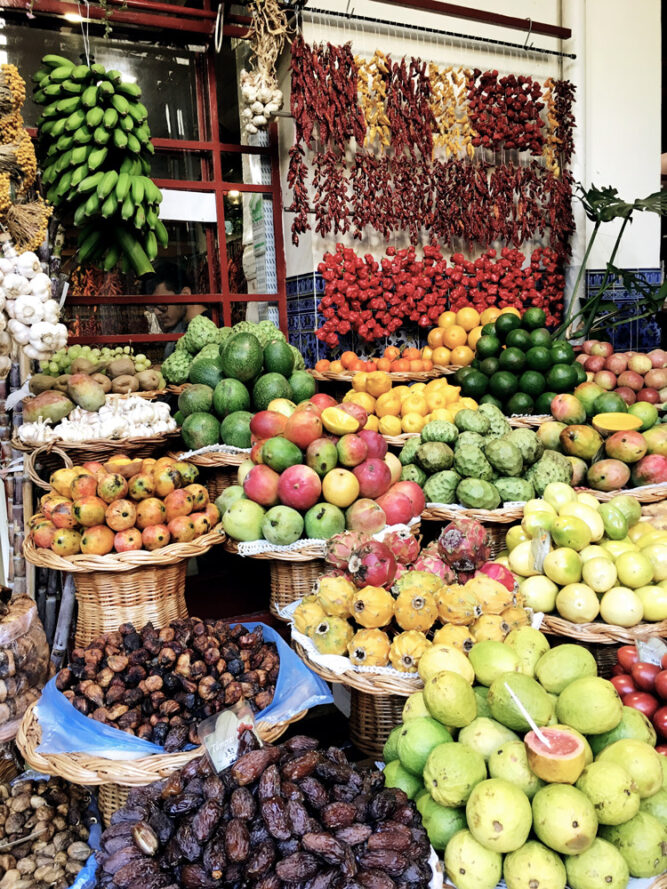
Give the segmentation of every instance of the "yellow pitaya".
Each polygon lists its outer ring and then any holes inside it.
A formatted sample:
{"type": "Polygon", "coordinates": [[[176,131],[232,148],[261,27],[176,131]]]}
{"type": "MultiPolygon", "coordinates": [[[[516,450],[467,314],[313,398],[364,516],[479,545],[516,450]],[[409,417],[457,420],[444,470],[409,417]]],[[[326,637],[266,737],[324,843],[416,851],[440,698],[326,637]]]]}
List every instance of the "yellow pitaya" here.
{"type": "Polygon", "coordinates": [[[408,673],[416,673],[419,661],[423,654],[431,645],[424,633],[413,630],[398,634],[393,640],[390,649],[389,657],[392,665],[397,671],[408,673]]]}
{"type": "Polygon", "coordinates": [[[484,614],[499,614],[513,604],[513,593],[503,584],[482,573],[479,573],[465,584],[465,589],[473,594],[477,600],[484,614]]]}
{"type": "Polygon", "coordinates": [[[351,662],[358,666],[376,667],[387,666],[389,662],[390,640],[386,633],[379,629],[364,629],[355,633],[348,645],[348,651],[351,662]]]}
{"type": "Polygon", "coordinates": [[[317,649],[322,654],[342,655],[347,653],[347,646],[354,634],[353,628],[348,621],[338,617],[327,617],[312,628],[308,635],[317,649]]]}
{"type": "Polygon", "coordinates": [[[454,584],[447,586],[443,586],[434,594],[440,620],[444,623],[450,623],[461,626],[468,626],[481,616],[482,611],[473,592],[458,584],[454,584]]]}
{"type": "Polygon", "coordinates": [[[356,586],[346,577],[322,577],[316,584],[313,591],[320,605],[327,615],[344,618],[350,617],[352,599],[357,590],[356,586]]]}
{"type": "Polygon", "coordinates": [[[427,571],[415,570],[407,570],[394,584],[392,590],[397,595],[408,589],[422,592],[435,593],[442,585],[442,580],[434,574],[427,571]]]}
{"type": "Polygon", "coordinates": [[[433,637],[433,645],[444,645],[457,648],[467,655],[475,642],[468,627],[459,625],[458,626],[450,623],[442,627],[436,631],[433,637]]]}
{"type": "Polygon", "coordinates": [[[438,615],[437,605],[433,593],[417,591],[410,587],[401,592],[395,602],[394,611],[397,624],[403,630],[418,630],[425,633],[433,626],[438,615]]]}
{"type": "Polygon", "coordinates": [[[301,602],[294,611],[293,617],[295,629],[299,632],[308,635],[312,627],[328,616],[314,594],[303,598],[301,602]]]}
{"type": "Polygon", "coordinates": [[[510,628],[504,619],[502,615],[488,614],[484,614],[475,621],[470,627],[470,631],[476,643],[484,641],[497,641],[502,642],[510,631],[510,628]]]}
{"type": "Polygon", "coordinates": [[[365,586],[353,596],[351,604],[351,615],[358,624],[367,628],[377,628],[386,626],[390,623],[394,615],[394,600],[391,594],[381,587],[371,586],[365,586]]]}
{"type": "Polygon", "coordinates": [[[517,606],[510,606],[501,613],[501,616],[510,628],[511,630],[530,625],[530,619],[528,614],[523,607],[517,606]]]}

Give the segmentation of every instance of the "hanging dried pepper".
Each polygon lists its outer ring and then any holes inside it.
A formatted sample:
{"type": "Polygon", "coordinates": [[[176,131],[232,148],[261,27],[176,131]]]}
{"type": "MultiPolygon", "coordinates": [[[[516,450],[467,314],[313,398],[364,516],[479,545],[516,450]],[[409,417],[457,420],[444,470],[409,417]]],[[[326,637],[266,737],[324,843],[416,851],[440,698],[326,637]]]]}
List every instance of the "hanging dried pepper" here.
{"type": "Polygon", "coordinates": [[[390,73],[391,59],[377,49],[370,60],[365,60],[360,57],[355,57],[358,75],[359,102],[365,120],[366,128],[365,147],[377,145],[380,153],[391,145],[391,133],[386,111],[387,91],[387,79],[390,73]]]}
{"type": "Polygon", "coordinates": [[[575,126],[575,120],[572,111],[576,86],[567,80],[558,80],[553,83],[554,105],[554,112],[557,123],[556,135],[558,139],[562,167],[570,164],[574,151],[574,137],[573,130],[575,126]]]}
{"type": "Polygon", "coordinates": [[[288,187],[292,190],[293,198],[292,202],[285,210],[295,214],[291,225],[292,237],[292,242],[298,246],[299,236],[309,230],[308,211],[309,207],[308,180],[308,169],[304,160],[305,152],[301,144],[297,143],[289,149],[289,164],[287,176],[288,187]]]}
{"type": "Polygon", "coordinates": [[[466,154],[471,160],[474,155],[473,141],[474,134],[468,119],[467,106],[462,100],[470,72],[464,69],[450,67],[439,69],[431,62],[429,68],[429,79],[431,90],[431,108],[435,123],[435,132],[433,138],[434,148],[443,147],[447,158],[452,155],[466,154]]]}
{"type": "Polygon", "coordinates": [[[544,139],[542,132],[543,124],[540,113],[545,104],[541,101],[542,86],[527,75],[510,75],[500,78],[496,70],[482,73],[480,69],[475,69],[467,81],[469,117],[471,124],[478,134],[472,144],[497,151],[503,149],[529,150],[534,156],[542,154],[544,139]]]}
{"type": "Polygon", "coordinates": [[[314,193],[313,203],[316,222],[315,230],[323,237],[331,233],[338,234],[343,234],[350,230],[351,223],[347,207],[347,179],[345,175],[345,168],[339,156],[333,150],[316,154],[313,158],[313,164],[314,172],[312,185],[314,193]]]}
{"type": "Polygon", "coordinates": [[[431,95],[430,85],[426,71],[427,67],[426,63],[414,58],[407,64],[404,57],[399,63],[393,63],[387,89],[387,115],[392,136],[392,146],[395,156],[399,156],[406,151],[413,157],[417,150],[424,158],[430,158],[432,154],[435,123],[430,103],[431,95]]]}

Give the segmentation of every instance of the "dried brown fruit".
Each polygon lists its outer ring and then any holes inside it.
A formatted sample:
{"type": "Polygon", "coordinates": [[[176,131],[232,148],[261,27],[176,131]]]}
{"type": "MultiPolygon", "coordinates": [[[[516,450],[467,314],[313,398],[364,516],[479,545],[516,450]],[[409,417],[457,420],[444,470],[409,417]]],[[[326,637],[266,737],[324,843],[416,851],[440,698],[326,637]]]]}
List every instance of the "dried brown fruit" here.
{"type": "Polygon", "coordinates": [[[352,824],[356,819],[356,809],[353,804],[342,802],[333,802],[323,807],[320,813],[321,820],[326,827],[336,829],[346,827],[352,824]]]}

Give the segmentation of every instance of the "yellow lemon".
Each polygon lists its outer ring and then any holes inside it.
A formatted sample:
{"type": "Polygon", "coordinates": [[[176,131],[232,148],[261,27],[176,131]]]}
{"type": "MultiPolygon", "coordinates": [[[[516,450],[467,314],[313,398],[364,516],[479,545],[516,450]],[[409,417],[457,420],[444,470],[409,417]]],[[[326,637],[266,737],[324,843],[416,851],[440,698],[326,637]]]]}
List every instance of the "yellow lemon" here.
{"type": "Polygon", "coordinates": [[[460,387],[453,386],[449,386],[445,389],[443,389],[443,394],[445,395],[447,406],[457,401],[459,397],[460,393],[460,387]]]}
{"type": "Polygon", "coordinates": [[[456,313],[452,311],[445,311],[439,316],[438,321],[438,327],[442,328],[446,328],[456,323],[456,313]]]}
{"type": "Polygon", "coordinates": [[[458,404],[462,405],[465,409],[477,410],[479,404],[472,398],[468,397],[464,397],[459,399],[458,404]]]}
{"type": "Polygon", "coordinates": [[[456,324],[462,327],[466,332],[470,332],[474,328],[480,324],[480,315],[474,307],[470,306],[462,307],[457,313],[456,318],[456,324]]]}
{"type": "Polygon", "coordinates": [[[392,394],[396,395],[400,401],[402,400],[410,394],[410,388],[406,385],[400,385],[392,388],[392,394]]]}
{"type": "Polygon", "coordinates": [[[505,307],[501,310],[500,314],[509,313],[513,314],[520,318],[521,314],[519,310],[514,307],[510,306],[509,307],[505,307]]]}
{"type": "Polygon", "coordinates": [[[426,388],[426,383],[422,382],[418,382],[411,385],[409,389],[410,394],[423,393],[426,388]]]}
{"type": "Polygon", "coordinates": [[[381,371],[374,371],[366,375],[365,386],[366,391],[373,396],[377,397],[390,391],[392,387],[392,383],[391,378],[387,372],[381,371]]]}
{"type": "Polygon", "coordinates": [[[426,423],[426,418],[420,414],[412,412],[403,416],[401,424],[402,431],[408,433],[420,433],[426,423]]]}
{"type": "Polygon", "coordinates": [[[487,324],[495,322],[495,321],[501,312],[499,308],[495,307],[487,307],[482,313],[480,317],[480,324],[483,326],[487,324]]]}
{"type": "Polygon", "coordinates": [[[360,392],[366,391],[366,386],[368,374],[365,372],[358,372],[353,375],[352,381],[352,386],[353,390],[360,392]]]}
{"type": "Polygon", "coordinates": [[[363,429],[374,431],[378,431],[380,422],[377,416],[373,415],[369,415],[366,423],[363,429]]]}
{"type": "Polygon", "coordinates": [[[423,417],[428,413],[428,406],[425,397],[421,393],[409,396],[401,402],[401,415],[404,417],[411,413],[416,413],[423,417]]]}
{"type": "Polygon", "coordinates": [[[465,409],[465,405],[459,404],[461,403],[457,401],[449,405],[447,410],[451,413],[452,417],[454,417],[461,410],[465,409]]]}
{"type": "Polygon", "coordinates": [[[402,430],[401,427],[401,421],[395,416],[386,415],[379,420],[378,431],[384,435],[400,435],[402,430]]]}
{"type": "Polygon", "coordinates": [[[422,360],[432,360],[433,349],[429,346],[427,346],[422,349],[422,360]]]}
{"type": "Polygon", "coordinates": [[[396,396],[395,392],[391,391],[380,395],[376,400],[375,411],[376,415],[380,418],[387,416],[398,416],[401,411],[401,403],[400,398],[396,396]]]}
{"type": "Polygon", "coordinates": [[[439,408],[432,411],[431,416],[432,420],[442,420],[448,422],[452,422],[453,418],[452,412],[448,409],[439,408]]]}
{"type": "Polygon", "coordinates": [[[445,392],[443,389],[439,389],[426,393],[426,400],[430,412],[439,408],[445,408],[448,403],[447,397],[445,392]]]}
{"type": "Polygon", "coordinates": [[[343,401],[353,403],[361,406],[369,413],[373,413],[375,409],[376,399],[366,392],[351,392],[344,397],[343,401]]]}
{"type": "Polygon", "coordinates": [[[434,365],[441,366],[448,366],[450,362],[451,350],[441,345],[440,347],[434,348],[432,358],[434,365]]]}
{"type": "Polygon", "coordinates": [[[471,330],[468,335],[468,340],[467,345],[474,351],[476,348],[477,343],[479,339],[482,335],[482,326],[480,325],[471,330]]]}

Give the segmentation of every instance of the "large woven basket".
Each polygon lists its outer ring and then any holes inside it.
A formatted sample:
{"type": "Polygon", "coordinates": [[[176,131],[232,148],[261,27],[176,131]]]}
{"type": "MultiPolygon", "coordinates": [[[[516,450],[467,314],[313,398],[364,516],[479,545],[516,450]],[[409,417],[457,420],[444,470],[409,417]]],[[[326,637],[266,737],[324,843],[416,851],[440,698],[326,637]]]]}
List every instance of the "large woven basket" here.
{"type": "Polygon", "coordinates": [[[667,638],[667,620],[653,623],[640,623],[632,627],[623,627],[602,622],[595,622],[576,624],[555,615],[545,615],[540,629],[545,633],[569,638],[578,643],[613,645],[620,643],[629,644],[655,637],[667,638]]]}
{"type": "Polygon", "coordinates": [[[368,756],[376,760],[382,759],[384,745],[392,729],[401,723],[405,698],[397,695],[371,695],[352,688],[351,693],[349,725],[350,737],[355,746],[368,756]]]}
{"type": "Polygon", "coordinates": [[[226,488],[237,483],[237,468],[249,455],[245,453],[238,454],[216,453],[197,455],[183,459],[182,452],[174,451],[167,454],[177,460],[186,459],[201,470],[200,482],[205,485],[208,491],[210,500],[214,501],[226,488]]]}
{"type": "Polygon", "coordinates": [[[659,484],[643,486],[635,489],[629,488],[606,492],[599,491],[585,487],[576,487],[577,492],[584,492],[590,494],[602,502],[606,502],[620,495],[629,495],[641,503],[656,503],[667,499],[667,483],[661,483],[659,484]]]}
{"type": "Polygon", "coordinates": [[[119,439],[102,439],[73,443],[57,440],[46,445],[37,446],[24,443],[16,435],[12,439],[12,448],[30,455],[34,462],[39,454],[39,461],[46,469],[57,468],[58,464],[53,460],[52,453],[56,449],[65,452],[75,465],[93,460],[104,461],[120,452],[138,458],[150,457],[158,450],[180,436],[180,432],[176,431],[148,437],[119,439]]]}
{"type": "Polygon", "coordinates": [[[437,521],[443,523],[462,518],[477,520],[487,531],[491,558],[495,558],[505,547],[505,541],[508,525],[520,522],[523,516],[523,507],[519,506],[493,510],[471,509],[452,509],[444,505],[427,507],[422,514],[422,520],[429,521],[437,521]]]}
{"type": "MultiPolygon", "coordinates": [[[[424,382],[441,377],[444,375],[455,373],[459,366],[434,366],[433,370],[417,372],[399,371],[386,372],[391,379],[393,383],[412,382],[424,382]]],[[[355,371],[345,371],[337,373],[329,371],[319,371],[309,368],[308,373],[312,375],[315,380],[326,382],[351,382],[357,372],[355,371]]]]}

